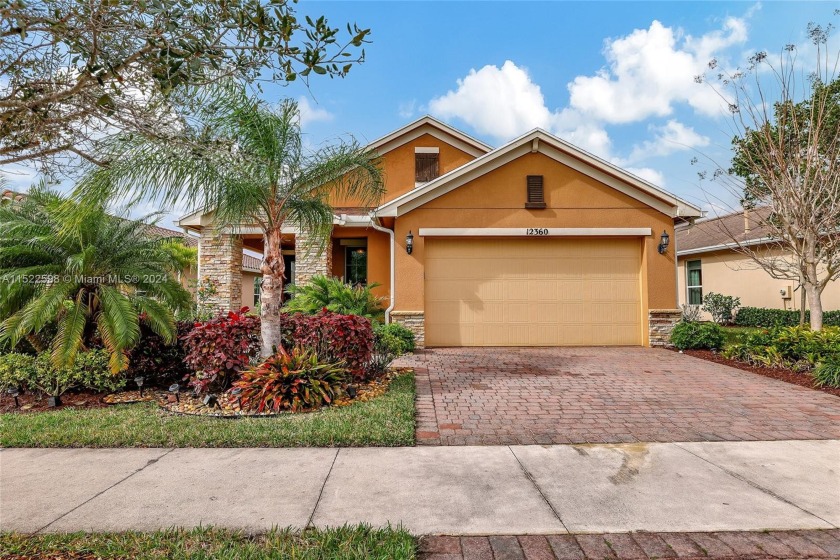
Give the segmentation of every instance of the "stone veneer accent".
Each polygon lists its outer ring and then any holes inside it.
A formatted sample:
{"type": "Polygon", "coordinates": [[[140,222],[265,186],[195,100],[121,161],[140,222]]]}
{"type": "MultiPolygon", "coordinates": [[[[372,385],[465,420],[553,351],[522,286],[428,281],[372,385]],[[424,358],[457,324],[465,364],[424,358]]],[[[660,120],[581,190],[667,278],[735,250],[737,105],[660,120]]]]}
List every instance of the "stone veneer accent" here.
{"type": "Polygon", "coordinates": [[[416,348],[420,349],[424,348],[424,336],[425,332],[424,315],[424,311],[391,311],[390,316],[392,322],[401,324],[414,333],[415,337],[415,344],[416,348]]]}
{"type": "Polygon", "coordinates": [[[323,247],[319,246],[319,240],[313,238],[305,232],[298,232],[295,238],[295,285],[306,285],[314,275],[332,276],[332,240],[328,241],[323,247]]]}
{"type": "Polygon", "coordinates": [[[199,282],[209,279],[215,283],[217,293],[206,300],[206,305],[216,313],[237,310],[241,307],[243,246],[241,236],[218,232],[209,228],[202,231],[199,241],[199,282]]]}
{"type": "Polygon", "coordinates": [[[670,339],[672,328],[680,321],[682,314],[681,310],[677,309],[651,309],[648,314],[649,320],[649,342],[651,347],[668,347],[672,346],[670,339]]]}

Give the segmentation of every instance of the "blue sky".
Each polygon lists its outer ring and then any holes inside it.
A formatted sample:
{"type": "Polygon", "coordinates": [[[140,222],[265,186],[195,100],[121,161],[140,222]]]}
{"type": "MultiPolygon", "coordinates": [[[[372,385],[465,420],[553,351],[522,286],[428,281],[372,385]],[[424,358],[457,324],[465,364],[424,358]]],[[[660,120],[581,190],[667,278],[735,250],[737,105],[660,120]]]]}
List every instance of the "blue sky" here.
{"type": "MultiPolygon", "coordinates": [[[[622,166],[707,209],[732,203],[734,199],[714,184],[700,186],[690,158],[704,153],[725,164],[731,135],[728,118],[720,112],[719,101],[709,86],[697,85],[692,79],[713,56],[732,69],[758,49],[778,53],[785,44],[807,45],[806,23],[839,23],[833,2],[330,2],[302,1],[297,7],[302,14],[325,15],[334,26],[353,21],[372,30],[372,43],[366,46],[367,59],[344,79],[313,78],[308,91],[300,82],[285,86],[267,84],[263,96],[270,103],[291,96],[301,103],[303,128],[308,142],[314,145],[350,134],[365,143],[429,113],[496,147],[537,125],[622,166]]],[[[25,177],[12,177],[13,187],[25,189],[25,177]]],[[[832,47],[837,52],[837,32],[832,47]]],[[[160,224],[171,224],[171,215],[160,224]]]]}

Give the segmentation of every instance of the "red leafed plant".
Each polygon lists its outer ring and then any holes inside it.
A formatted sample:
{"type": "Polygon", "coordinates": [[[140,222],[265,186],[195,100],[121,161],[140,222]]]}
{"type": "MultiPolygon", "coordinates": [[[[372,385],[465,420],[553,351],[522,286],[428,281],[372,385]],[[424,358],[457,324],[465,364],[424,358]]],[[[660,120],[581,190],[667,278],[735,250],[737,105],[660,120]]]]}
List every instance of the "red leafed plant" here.
{"type": "Polygon", "coordinates": [[[348,380],[348,371],[339,364],[320,361],[313,350],[297,347],[289,353],[279,352],[256,367],[243,371],[233,386],[241,390],[240,401],[243,409],[255,409],[259,412],[271,411],[275,412],[288,411],[295,412],[314,409],[332,403],[348,380]]]}
{"type": "Polygon", "coordinates": [[[313,350],[320,360],[335,363],[342,362],[351,373],[356,381],[364,381],[367,377],[367,366],[371,359],[374,337],[372,326],[369,319],[359,316],[334,313],[325,309],[316,315],[307,315],[299,313],[283,317],[283,344],[288,348],[299,346],[313,350]]]}
{"type": "Polygon", "coordinates": [[[187,353],[185,358],[186,362],[194,372],[189,383],[199,392],[212,391],[222,391],[228,388],[238,373],[248,367],[252,358],[258,355],[260,346],[259,333],[260,321],[258,317],[247,315],[248,307],[243,307],[240,311],[224,313],[209,321],[196,323],[194,328],[184,338],[187,353]]]}

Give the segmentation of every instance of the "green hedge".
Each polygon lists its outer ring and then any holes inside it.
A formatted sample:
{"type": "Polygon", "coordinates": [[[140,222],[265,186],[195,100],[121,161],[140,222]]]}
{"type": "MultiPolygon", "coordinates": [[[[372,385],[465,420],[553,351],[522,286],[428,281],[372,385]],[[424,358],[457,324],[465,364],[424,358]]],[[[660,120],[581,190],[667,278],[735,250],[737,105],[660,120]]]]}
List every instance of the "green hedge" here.
{"type": "MultiPolygon", "coordinates": [[[[739,326],[752,327],[761,327],[768,328],[778,326],[795,326],[799,324],[799,311],[751,307],[743,307],[738,310],[735,320],[735,324],[739,326]]],[[[840,310],[824,311],[823,316],[823,324],[826,326],[840,326],[840,310]]],[[[810,318],[810,313],[806,309],[806,324],[810,318]]]]}
{"type": "Polygon", "coordinates": [[[693,349],[718,349],[723,347],[725,341],[722,327],[715,323],[687,322],[680,322],[675,325],[671,334],[671,341],[678,350],[693,349]]]}

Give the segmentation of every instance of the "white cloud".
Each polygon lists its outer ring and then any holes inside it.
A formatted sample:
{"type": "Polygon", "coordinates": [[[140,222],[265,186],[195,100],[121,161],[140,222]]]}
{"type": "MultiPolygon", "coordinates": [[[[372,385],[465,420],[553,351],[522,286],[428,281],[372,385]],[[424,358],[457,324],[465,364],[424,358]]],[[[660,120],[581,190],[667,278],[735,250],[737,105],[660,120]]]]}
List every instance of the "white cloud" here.
{"type": "Polygon", "coordinates": [[[662,173],[652,168],[646,167],[624,167],[624,169],[630,173],[647,181],[659,187],[665,187],[665,179],[662,173]]]}
{"type": "Polygon", "coordinates": [[[666,156],[675,152],[708,146],[710,142],[709,138],[696,132],[693,128],[671,118],[664,126],[651,125],[647,128],[654,134],[653,138],[635,146],[626,162],[633,162],[652,157],[666,156]]]}
{"type": "Polygon", "coordinates": [[[458,80],[458,88],[432,100],[429,104],[430,112],[444,119],[457,118],[467,123],[480,134],[490,136],[500,141],[506,141],[535,128],[546,129],[581,147],[599,155],[606,156],[611,142],[606,132],[597,122],[583,117],[579,112],[568,109],[553,111],[547,107],[540,86],[533,82],[525,69],[508,60],[502,66],[488,65],[478,70],[472,69],[464,79],[458,80]]]}
{"type": "Polygon", "coordinates": [[[432,100],[429,104],[430,111],[443,118],[458,118],[470,124],[478,133],[492,136],[498,139],[508,140],[528,130],[538,127],[547,127],[551,118],[551,113],[545,105],[545,101],[539,86],[532,81],[525,70],[508,60],[500,68],[494,65],[488,65],[478,70],[472,69],[465,78],[458,80],[458,88],[432,100]]]}
{"type": "Polygon", "coordinates": [[[569,85],[571,107],[585,114],[608,123],[626,123],[639,121],[652,116],[668,116],[676,103],[686,103],[696,111],[706,115],[719,115],[724,107],[723,101],[708,85],[695,83],[694,77],[703,73],[709,61],[728,48],[746,41],[747,31],[745,19],[730,17],[723,21],[722,28],[697,37],[686,35],[678,28],[667,27],[655,20],[648,29],[638,29],[626,36],[606,42],[604,53],[608,65],[593,76],[578,76],[569,85]]]}
{"type": "Polygon", "coordinates": [[[416,99],[412,99],[412,100],[400,103],[398,107],[398,113],[400,117],[405,118],[410,118],[414,116],[416,111],[416,99]]]}
{"type": "Polygon", "coordinates": [[[316,122],[326,122],[331,121],[334,117],[334,115],[325,109],[311,104],[309,100],[306,96],[300,96],[297,101],[300,117],[300,123],[301,127],[306,127],[308,124],[316,122]]]}

